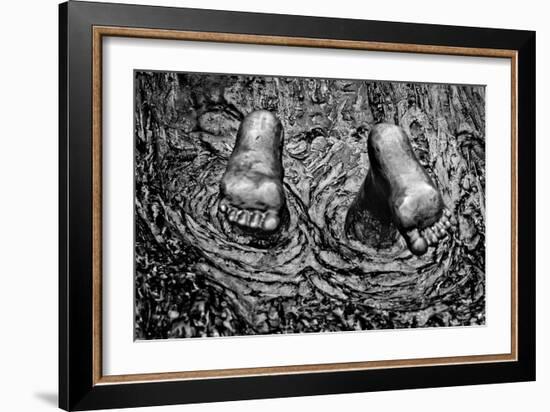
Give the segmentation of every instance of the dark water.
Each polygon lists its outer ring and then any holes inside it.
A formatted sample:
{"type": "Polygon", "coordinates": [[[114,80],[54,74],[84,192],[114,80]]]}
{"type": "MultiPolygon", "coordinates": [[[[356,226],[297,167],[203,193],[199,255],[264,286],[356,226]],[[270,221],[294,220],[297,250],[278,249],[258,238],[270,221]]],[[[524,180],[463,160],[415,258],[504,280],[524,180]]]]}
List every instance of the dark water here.
{"type": "Polygon", "coordinates": [[[137,221],[136,326],[138,338],[154,338],[350,330],[437,326],[464,326],[485,323],[484,226],[484,90],[480,87],[271,78],[236,76],[210,76],[164,73],[138,73],[136,108],[136,217],[137,221]],[[347,238],[344,232],[345,215],[369,168],[365,139],[371,126],[381,121],[398,123],[407,131],[419,159],[439,187],[445,202],[460,223],[453,234],[419,258],[411,254],[393,227],[383,227],[384,247],[375,247],[347,238]],[[230,155],[240,119],[252,109],[269,109],[277,114],[285,126],[284,167],[284,186],[289,212],[288,223],[275,238],[262,245],[234,231],[217,211],[220,180],[230,155]]]}

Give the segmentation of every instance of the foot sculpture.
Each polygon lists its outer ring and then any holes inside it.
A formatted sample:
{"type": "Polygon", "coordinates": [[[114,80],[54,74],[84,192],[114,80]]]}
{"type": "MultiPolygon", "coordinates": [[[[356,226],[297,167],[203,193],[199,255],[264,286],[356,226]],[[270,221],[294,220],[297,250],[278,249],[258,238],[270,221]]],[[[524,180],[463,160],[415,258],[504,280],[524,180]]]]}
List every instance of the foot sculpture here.
{"type": "Polygon", "coordinates": [[[274,231],[280,226],[285,208],[285,199],[282,185],[283,177],[283,170],[281,156],[283,140],[283,130],[280,121],[271,113],[267,111],[255,111],[246,116],[240,126],[233,151],[220,184],[221,199],[219,205],[219,211],[224,214],[229,222],[243,229],[262,234],[267,234],[274,231]]]}
{"type": "Polygon", "coordinates": [[[346,217],[346,233],[357,233],[358,221],[366,210],[383,220],[391,220],[404,238],[410,251],[416,255],[423,255],[430,246],[437,244],[439,240],[445,237],[448,231],[455,223],[449,210],[445,208],[439,191],[418,161],[406,134],[400,127],[389,124],[378,124],[371,131],[368,138],[368,152],[370,163],[370,170],[346,217]]]}

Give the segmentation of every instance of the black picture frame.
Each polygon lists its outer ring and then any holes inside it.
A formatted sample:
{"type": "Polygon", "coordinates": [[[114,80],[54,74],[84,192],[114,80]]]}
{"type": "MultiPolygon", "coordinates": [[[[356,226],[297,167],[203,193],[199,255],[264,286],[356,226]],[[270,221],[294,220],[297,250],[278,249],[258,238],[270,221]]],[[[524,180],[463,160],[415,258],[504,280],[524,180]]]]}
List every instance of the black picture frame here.
{"type": "Polygon", "coordinates": [[[66,410],[83,410],[314,395],[526,381],[535,380],[535,48],[535,31],[525,31],[296,16],[69,1],[59,6],[59,304],[59,406],[66,410]],[[104,26],[310,38],[453,47],[514,50],[517,54],[517,180],[520,190],[517,201],[517,268],[517,361],[457,364],[327,372],[316,372],[223,378],[124,383],[101,385],[94,382],[93,320],[94,316],[92,263],[93,259],[92,98],[92,39],[94,26],[104,26]]]}

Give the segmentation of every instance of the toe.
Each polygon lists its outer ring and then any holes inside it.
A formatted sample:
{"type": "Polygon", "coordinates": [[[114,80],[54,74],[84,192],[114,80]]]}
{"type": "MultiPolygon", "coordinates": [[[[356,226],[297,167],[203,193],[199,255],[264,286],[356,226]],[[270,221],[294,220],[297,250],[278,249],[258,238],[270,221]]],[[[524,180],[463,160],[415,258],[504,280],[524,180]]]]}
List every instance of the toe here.
{"type": "Polygon", "coordinates": [[[443,212],[445,217],[446,217],[451,225],[451,226],[455,226],[457,223],[456,219],[450,211],[449,211],[446,207],[443,212]]]}
{"type": "Polygon", "coordinates": [[[237,218],[237,216],[238,210],[234,208],[230,208],[228,214],[228,220],[232,222],[235,222],[237,218]]]}
{"type": "Polygon", "coordinates": [[[259,227],[261,223],[262,217],[261,213],[259,212],[254,212],[251,217],[250,219],[249,226],[254,229],[259,227]]]}
{"type": "Polygon", "coordinates": [[[424,232],[425,237],[429,245],[433,245],[437,243],[438,242],[438,238],[437,237],[431,228],[427,228],[424,232]]]}
{"type": "Polygon", "coordinates": [[[219,204],[219,210],[223,213],[224,213],[228,210],[227,201],[224,199],[222,199],[219,204]]]}
{"type": "Polygon", "coordinates": [[[426,240],[422,237],[417,229],[414,229],[406,234],[408,246],[412,253],[416,255],[420,255],[424,254],[427,250],[428,246],[426,240]]]}
{"type": "Polygon", "coordinates": [[[450,229],[452,225],[451,224],[448,219],[444,214],[440,219],[439,222],[445,229],[450,229]]]}
{"type": "Polygon", "coordinates": [[[249,223],[249,213],[246,211],[240,211],[239,214],[237,221],[238,224],[242,226],[247,226],[249,223]]]}
{"type": "Polygon", "coordinates": [[[445,237],[446,237],[447,233],[442,223],[438,222],[437,222],[432,229],[438,238],[441,239],[445,237]]]}
{"type": "Polygon", "coordinates": [[[266,217],[264,221],[262,226],[264,230],[268,231],[272,231],[276,229],[278,227],[279,223],[279,218],[275,214],[269,213],[266,217]]]}
{"type": "Polygon", "coordinates": [[[423,230],[421,233],[421,235],[425,240],[428,246],[431,246],[433,244],[430,237],[427,233],[426,230],[423,230]]]}

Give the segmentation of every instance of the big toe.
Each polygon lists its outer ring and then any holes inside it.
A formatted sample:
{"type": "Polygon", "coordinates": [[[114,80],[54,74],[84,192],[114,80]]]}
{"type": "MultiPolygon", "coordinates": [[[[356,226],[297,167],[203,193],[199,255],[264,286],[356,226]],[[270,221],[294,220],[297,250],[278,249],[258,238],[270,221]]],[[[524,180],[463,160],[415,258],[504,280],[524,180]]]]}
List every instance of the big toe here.
{"type": "Polygon", "coordinates": [[[279,226],[280,220],[278,216],[276,214],[268,212],[263,223],[262,228],[266,231],[274,231],[279,226]]]}
{"type": "Polygon", "coordinates": [[[413,254],[417,255],[421,255],[425,253],[428,249],[428,245],[425,239],[419,233],[418,229],[414,229],[406,234],[406,238],[409,249],[413,254]]]}

